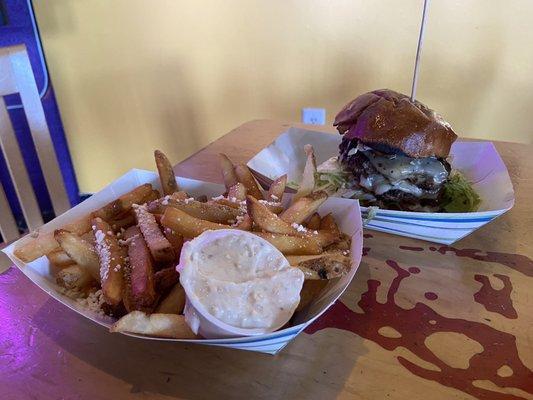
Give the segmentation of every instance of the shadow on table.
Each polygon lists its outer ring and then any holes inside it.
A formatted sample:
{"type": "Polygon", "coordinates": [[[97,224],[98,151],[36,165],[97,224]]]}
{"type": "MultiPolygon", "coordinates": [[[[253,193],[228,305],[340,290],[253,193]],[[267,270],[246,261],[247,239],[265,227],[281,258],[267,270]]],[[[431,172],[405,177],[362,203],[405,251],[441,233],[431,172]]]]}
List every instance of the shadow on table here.
{"type": "MultiPolygon", "coordinates": [[[[133,338],[118,334],[110,334],[103,328],[59,305],[51,298],[35,313],[33,324],[48,337],[68,352],[97,369],[131,385],[131,393],[142,392],[195,399],[215,397],[250,398],[334,398],[343,390],[347,391],[345,384],[357,360],[366,350],[360,337],[334,329],[326,329],[312,335],[302,333],[277,356],[209,346],[152,341],[133,338]],[[49,324],[50,314],[54,314],[54,324],[49,324]]],[[[368,274],[368,266],[362,263],[357,276],[366,281],[368,274]]]]}

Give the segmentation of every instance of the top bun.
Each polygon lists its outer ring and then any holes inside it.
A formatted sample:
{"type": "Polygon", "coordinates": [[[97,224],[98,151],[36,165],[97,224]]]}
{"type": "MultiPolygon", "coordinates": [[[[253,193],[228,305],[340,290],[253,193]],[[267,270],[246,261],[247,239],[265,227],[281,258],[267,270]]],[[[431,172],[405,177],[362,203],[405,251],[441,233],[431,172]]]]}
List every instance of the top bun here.
{"type": "Polygon", "coordinates": [[[334,123],[340,133],[345,135],[345,139],[357,139],[364,144],[377,150],[387,153],[403,153],[410,157],[419,158],[431,157],[446,158],[449,154],[452,143],[456,140],[457,136],[448,123],[437,113],[416,100],[412,102],[408,96],[388,89],[382,89],[366,93],[351,101],[337,114],[334,123]]]}

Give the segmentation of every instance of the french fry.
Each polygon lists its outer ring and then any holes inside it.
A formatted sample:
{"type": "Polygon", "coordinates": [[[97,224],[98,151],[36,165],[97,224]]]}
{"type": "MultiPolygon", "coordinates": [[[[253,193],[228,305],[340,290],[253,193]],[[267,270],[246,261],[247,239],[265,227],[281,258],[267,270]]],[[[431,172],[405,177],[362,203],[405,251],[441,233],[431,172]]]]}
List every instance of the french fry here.
{"type": "Polygon", "coordinates": [[[15,249],[14,253],[16,257],[27,263],[35,260],[53,251],[58,249],[58,244],[53,235],[53,233],[45,233],[47,234],[36,233],[37,237],[36,237],[26,244],[16,249],[15,249]]]}
{"type": "Polygon", "coordinates": [[[114,231],[117,232],[121,231],[121,229],[126,229],[131,226],[135,224],[135,217],[133,213],[130,212],[121,218],[116,219],[111,221],[109,221],[109,223],[114,231]]]}
{"type": "Polygon", "coordinates": [[[325,191],[317,191],[301,197],[292,203],[292,205],[280,214],[280,218],[290,224],[295,223],[300,224],[312,215],[319,207],[322,204],[326,201],[328,196],[325,191]]]}
{"type": "Polygon", "coordinates": [[[197,337],[191,330],[187,324],[183,315],[169,314],[159,314],[159,313],[148,315],[140,311],[133,311],[124,316],[119,320],[110,328],[110,332],[125,332],[137,334],[167,338],[184,339],[193,339],[197,337]]]}
{"type": "Polygon", "coordinates": [[[123,299],[124,304],[127,311],[139,310],[148,311],[152,309],[157,298],[155,290],[154,271],[151,255],[149,250],[138,226],[132,226],[125,231],[123,239],[127,242],[129,262],[124,269],[125,291],[123,299]]]}
{"type": "Polygon", "coordinates": [[[340,253],[333,253],[302,261],[295,265],[291,264],[303,270],[306,274],[306,278],[317,279],[331,279],[343,276],[350,270],[350,258],[345,256],[340,253]]]}
{"type": "Polygon", "coordinates": [[[340,240],[340,236],[337,232],[326,230],[320,230],[316,233],[308,233],[308,237],[312,238],[313,240],[317,241],[322,248],[326,248],[326,247],[336,243],[340,240]]]}
{"type": "Polygon", "coordinates": [[[234,202],[238,201],[242,201],[246,199],[247,192],[246,188],[242,183],[238,182],[237,183],[229,188],[227,198],[234,202]]]}
{"type": "Polygon", "coordinates": [[[229,159],[225,154],[219,154],[220,165],[224,181],[227,191],[234,185],[238,182],[237,176],[235,172],[233,163],[229,159]]]}
{"type": "Polygon", "coordinates": [[[322,248],[317,240],[307,237],[292,236],[261,232],[254,232],[257,236],[261,237],[269,242],[273,245],[285,255],[316,255],[322,253],[322,248]]]}
{"type": "Polygon", "coordinates": [[[351,238],[347,235],[343,233],[340,236],[338,241],[336,241],[330,245],[327,246],[324,250],[329,252],[330,251],[350,251],[351,242],[351,238]]]}
{"type": "Polygon", "coordinates": [[[51,252],[46,255],[50,263],[56,267],[60,268],[64,268],[72,265],[76,263],[68,256],[68,254],[62,249],[58,248],[51,252]]]}
{"type": "Polygon", "coordinates": [[[304,273],[304,280],[319,280],[321,279],[317,271],[304,267],[295,266],[298,268],[304,273]]]}
{"type": "Polygon", "coordinates": [[[100,282],[101,279],[100,274],[100,266],[99,259],[94,247],[85,241],[79,236],[65,230],[62,229],[54,231],[54,235],[61,247],[70,258],[81,267],[86,269],[96,281],[100,282]]]}
{"type": "Polygon", "coordinates": [[[282,207],[281,203],[275,202],[270,202],[263,200],[258,201],[262,204],[264,204],[271,212],[275,214],[279,214],[283,212],[284,210],[283,205],[282,207]]]}
{"type": "MultiPolygon", "coordinates": [[[[232,201],[232,197],[228,198],[223,198],[209,201],[208,204],[212,204],[214,203],[230,207],[236,209],[240,210],[242,205],[242,201],[232,201]]],[[[264,205],[272,212],[276,214],[280,214],[284,210],[282,205],[278,202],[268,201],[264,200],[260,200],[260,203],[264,205]]]]}
{"type": "Polygon", "coordinates": [[[176,254],[176,258],[179,262],[179,256],[183,245],[184,239],[183,241],[183,236],[173,231],[172,229],[166,227],[162,230],[164,235],[171,244],[174,250],[175,256],[176,254]]]}
{"type": "Polygon", "coordinates": [[[287,175],[283,175],[274,180],[274,181],[269,188],[268,192],[267,193],[267,200],[272,201],[277,201],[275,202],[281,201],[286,187],[287,179],[287,175]]]}
{"type": "Polygon", "coordinates": [[[160,192],[154,189],[138,203],[141,204],[146,204],[156,200],[160,198],[161,197],[160,192]]]}
{"type": "Polygon", "coordinates": [[[196,218],[179,209],[171,207],[168,207],[165,211],[161,220],[161,224],[165,227],[169,228],[180,234],[186,238],[193,238],[208,230],[227,229],[231,229],[231,226],[212,222],[196,218]]]}
{"type": "Polygon", "coordinates": [[[167,207],[171,207],[179,209],[196,218],[202,219],[207,221],[219,223],[227,223],[231,220],[235,220],[239,214],[239,210],[228,206],[216,203],[203,203],[195,200],[177,201],[169,200],[167,205],[161,205],[156,209],[152,207],[151,212],[159,212],[163,213],[167,207]]]}
{"type": "Polygon", "coordinates": [[[154,150],[154,156],[160,179],[164,195],[169,195],[179,190],[178,186],[172,166],[170,162],[164,153],[159,150],[154,150]]]}
{"type": "Polygon", "coordinates": [[[182,314],[185,304],[185,300],[186,296],[183,288],[180,283],[177,283],[160,303],[157,307],[155,311],[156,313],[173,314],[182,314]]]}
{"type": "Polygon", "coordinates": [[[217,204],[222,205],[233,208],[238,210],[241,207],[240,202],[236,202],[232,201],[227,198],[219,198],[217,199],[212,199],[208,201],[208,204],[217,204]]]}
{"type": "Polygon", "coordinates": [[[323,253],[319,254],[313,254],[293,255],[286,255],[287,260],[288,260],[290,265],[295,267],[301,262],[310,260],[315,259],[325,254],[323,253]]]}
{"type": "MultiPolygon", "coordinates": [[[[313,240],[317,241],[322,248],[325,248],[329,246],[333,249],[335,244],[341,241],[341,233],[332,215],[330,213],[321,219],[320,226],[320,230],[306,231],[305,236],[313,240]]],[[[349,247],[349,238],[348,240],[348,249],[349,247]]]]}
{"type": "Polygon", "coordinates": [[[93,247],[95,246],[95,240],[94,235],[91,228],[91,230],[83,234],[79,235],[80,237],[80,238],[93,247]]]}
{"type": "Polygon", "coordinates": [[[95,282],[88,270],[76,264],[74,264],[59,271],[56,276],[56,282],[61,286],[69,290],[75,290],[82,291],[86,289],[90,286],[95,282]]]}
{"type": "Polygon", "coordinates": [[[279,234],[296,235],[300,234],[296,229],[269,210],[266,206],[262,204],[255,198],[249,195],[246,200],[247,204],[248,214],[252,219],[256,225],[265,231],[279,234]]]}
{"type": "Polygon", "coordinates": [[[161,221],[162,215],[162,214],[151,214],[154,216],[155,220],[156,221],[159,226],[161,221]]]}
{"type": "Polygon", "coordinates": [[[178,201],[180,200],[184,200],[190,198],[189,194],[183,191],[179,191],[172,194],[169,199],[178,201]]]}
{"type": "Polygon", "coordinates": [[[152,184],[144,184],[123,195],[93,213],[93,217],[97,217],[107,221],[111,221],[121,216],[130,211],[133,204],[141,204],[143,200],[153,192],[152,184]]]}
{"type": "Polygon", "coordinates": [[[124,253],[119,244],[108,223],[101,218],[97,217],[93,219],[93,231],[95,238],[95,247],[99,259],[102,293],[107,304],[114,306],[118,305],[122,300],[122,295],[124,284],[122,267],[123,268],[125,264],[124,253]]]}
{"type": "Polygon", "coordinates": [[[86,215],[77,219],[76,220],[65,225],[62,229],[66,230],[75,234],[80,235],[91,231],[91,217],[90,215],[86,215]]]}
{"type": "Polygon", "coordinates": [[[251,218],[248,214],[245,214],[240,221],[238,220],[236,224],[232,226],[237,229],[247,231],[252,231],[253,221],[251,218]]]}
{"type": "Polygon", "coordinates": [[[296,312],[300,311],[310,304],[319,294],[324,288],[327,284],[328,280],[323,280],[305,279],[302,289],[300,293],[300,302],[297,307],[296,312]]]}
{"type": "Polygon", "coordinates": [[[190,196],[186,192],[182,191],[178,191],[170,195],[165,196],[154,200],[146,204],[148,211],[155,213],[162,213],[164,210],[164,206],[168,205],[169,202],[174,201],[181,201],[190,199],[190,196]]]}
{"type": "Polygon", "coordinates": [[[146,206],[135,206],[133,207],[136,218],[137,224],[144,238],[152,256],[156,262],[164,262],[173,261],[175,258],[175,254],[171,244],[162,233],[154,216],[147,210],[146,206]]]}
{"type": "Polygon", "coordinates": [[[156,292],[161,295],[166,293],[179,282],[179,275],[174,266],[170,267],[167,267],[155,273],[154,279],[156,292]]]}
{"type": "Polygon", "coordinates": [[[320,229],[320,225],[321,219],[319,214],[315,212],[309,219],[307,223],[306,224],[307,229],[312,230],[318,230],[320,229]]]}
{"type": "MultiPolygon", "coordinates": [[[[37,231],[29,234],[32,239],[27,243],[14,251],[16,257],[27,263],[43,256],[59,248],[59,245],[55,239],[53,232],[43,233],[37,231]]],[[[79,235],[91,231],[91,217],[89,215],[80,218],[64,226],[63,229],[79,235]]]]}
{"type": "Polygon", "coordinates": [[[315,157],[314,150],[312,146],[308,144],[304,145],[304,150],[307,156],[306,164],[305,165],[301,182],[297,191],[293,198],[293,203],[301,197],[306,196],[313,192],[315,187],[315,174],[317,170],[315,157]]]}
{"type": "Polygon", "coordinates": [[[237,164],[234,169],[236,175],[239,182],[245,186],[248,195],[252,196],[258,200],[263,199],[263,195],[254,177],[248,167],[244,164],[237,164]]]}
{"type": "MultiPolygon", "coordinates": [[[[208,204],[213,204],[213,203],[222,205],[230,207],[241,211],[242,204],[245,200],[238,201],[233,201],[233,198],[229,197],[230,198],[219,198],[212,200],[208,201],[208,204]]],[[[282,205],[278,202],[268,201],[264,200],[260,200],[260,203],[264,205],[272,212],[276,214],[280,214],[284,210],[282,205]]]]}
{"type": "Polygon", "coordinates": [[[341,233],[335,220],[332,214],[330,213],[325,216],[321,219],[320,228],[320,230],[323,230],[332,232],[340,236],[342,234],[341,233]]]}

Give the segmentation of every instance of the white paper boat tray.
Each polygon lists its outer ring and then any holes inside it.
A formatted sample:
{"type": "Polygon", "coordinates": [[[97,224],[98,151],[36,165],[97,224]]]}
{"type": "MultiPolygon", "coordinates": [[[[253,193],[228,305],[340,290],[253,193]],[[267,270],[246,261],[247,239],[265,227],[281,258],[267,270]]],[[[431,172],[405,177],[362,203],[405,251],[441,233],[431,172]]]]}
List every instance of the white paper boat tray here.
{"type": "MultiPolygon", "coordinates": [[[[514,201],[514,190],[506,166],[491,142],[482,142],[458,141],[453,144],[450,155],[452,168],[460,170],[471,183],[482,200],[478,211],[466,213],[428,213],[385,210],[379,209],[375,217],[365,224],[365,228],[418,239],[449,245],[472,233],[477,229],[490,222],[512,208],[514,201]]],[[[248,162],[248,166],[270,179],[288,174],[288,181],[300,182],[306,158],[303,148],[306,143],[314,146],[318,165],[338,153],[338,149],[341,139],[340,135],[295,128],[290,128],[279,136],[276,140],[257,154],[248,162]]],[[[367,207],[360,207],[365,218],[368,211],[367,207]]]]}
{"type": "MultiPolygon", "coordinates": [[[[331,280],[318,298],[305,309],[295,315],[293,326],[265,335],[230,339],[198,340],[186,340],[151,338],[135,335],[130,335],[149,340],[161,340],[205,344],[273,354],[277,353],[318,317],[324,313],[342,294],[352,280],[361,261],[363,240],[361,214],[358,202],[344,199],[330,198],[318,209],[321,216],[331,212],[339,223],[339,228],[352,237],[352,266],[350,273],[338,279],[331,280]]],[[[99,192],[75,207],[41,227],[40,231],[44,233],[51,232],[80,217],[86,215],[131,190],[135,187],[144,183],[152,183],[155,187],[159,187],[158,175],[152,172],[141,170],[131,170],[99,192]]],[[[30,240],[27,236],[2,250],[25,275],[49,295],[83,316],[107,328],[114,322],[111,318],[101,316],[85,308],[76,301],[60,293],[54,279],[48,259],[44,256],[30,263],[25,263],[13,254],[15,247],[30,240]]],[[[203,195],[216,197],[225,191],[225,186],[186,178],[178,178],[178,185],[193,196],[203,195]]]]}

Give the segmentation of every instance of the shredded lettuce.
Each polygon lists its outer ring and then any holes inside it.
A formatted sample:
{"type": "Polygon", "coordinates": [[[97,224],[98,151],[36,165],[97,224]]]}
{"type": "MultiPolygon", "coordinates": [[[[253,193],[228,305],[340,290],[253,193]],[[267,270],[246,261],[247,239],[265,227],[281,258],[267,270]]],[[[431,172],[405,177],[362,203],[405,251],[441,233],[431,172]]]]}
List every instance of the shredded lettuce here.
{"type": "Polygon", "coordinates": [[[317,172],[315,175],[315,179],[317,183],[317,190],[324,190],[330,193],[336,193],[339,189],[346,188],[349,179],[349,175],[341,171],[337,172],[317,172]]]}
{"type": "Polygon", "coordinates": [[[338,161],[338,157],[332,157],[325,162],[318,166],[317,171],[315,174],[316,190],[324,190],[329,194],[335,194],[341,189],[346,189],[351,175],[349,172],[344,170],[338,161]]]}
{"type": "Polygon", "coordinates": [[[298,183],[294,181],[288,181],[286,184],[286,186],[292,189],[297,190],[298,190],[300,186],[299,183],[298,183]]]}
{"type": "Polygon", "coordinates": [[[377,216],[377,212],[379,211],[379,207],[375,206],[370,206],[369,208],[368,206],[368,211],[365,217],[363,214],[363,221],[362,219],[363,225],[364,226],[366,226],[373,218],[377,216]]]}
{"type": "Polygon", "coordinates": [[[453,171],[448,181],[444,185],[443,208],[445,212],[473,212],[477,210],[481,202],[479,195],[474,190],[471,185],[461,173],[457,171],[453,171]]]}

